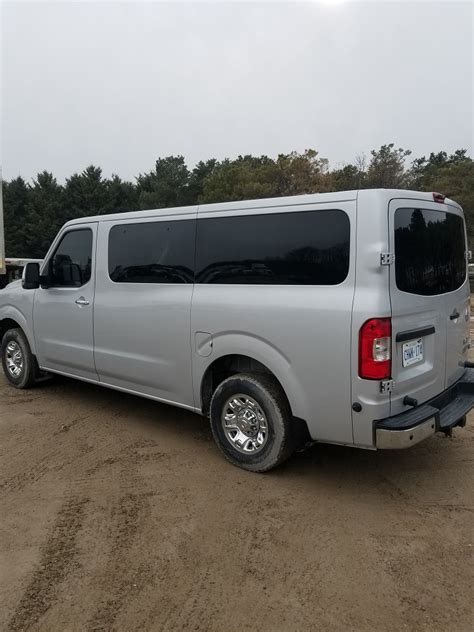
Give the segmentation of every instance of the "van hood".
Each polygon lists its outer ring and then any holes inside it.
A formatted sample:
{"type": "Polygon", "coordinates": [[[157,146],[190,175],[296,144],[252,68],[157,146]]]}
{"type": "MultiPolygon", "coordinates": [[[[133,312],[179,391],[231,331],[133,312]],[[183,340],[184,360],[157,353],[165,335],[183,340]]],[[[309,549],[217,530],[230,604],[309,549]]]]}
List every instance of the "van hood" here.
{"type": "Polygon", "coordinates": [[[17,280],[11,282],[5,286],[4,290],[19,288],[17,287],[21,287],[21,283],[22,283],[21,279],[17,279],[17,280]]]}
{"type": "Polygon", "coordinates": [[[16,297],[21,293],[23,293],[22,282],[21,280],[15,280],[0,290],[0,307],[10,304],[12,300],[16,297]]]}
{"type": "Polygon", "coordinates": [[[3,288],[0,288],[0,296],[4,296],[5,293],[8,293],[12,291],[15,292],[19,290],[17,289],[22,289],[22,283],[21,279],[16,279],[18,280],[13,281],[8,284],[3,288]]]}

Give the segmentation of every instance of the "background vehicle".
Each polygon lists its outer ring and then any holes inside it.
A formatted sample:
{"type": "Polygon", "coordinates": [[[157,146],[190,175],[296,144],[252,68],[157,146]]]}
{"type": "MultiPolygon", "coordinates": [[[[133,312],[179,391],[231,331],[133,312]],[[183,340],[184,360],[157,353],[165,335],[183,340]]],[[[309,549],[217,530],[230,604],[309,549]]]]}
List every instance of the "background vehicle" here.
{"type": "Polygon", "coordinates": [[[385,190],[364,190],[141,212],[77,219],[63,226],[42,265],[29,264],[22,283],[12,286],[0,301],[3,364],[8,380],[17,387],[32,386],[39,370],[67,375],[190,409],[210,417],[215,441],[229,461],[253,471],[266,471],[284,460],[296,446],[311,440],[368,448],[406,448],[437,432],[464,423],[465,414],[473,406],[472,370],[465,367],[469,338],[469,295],[466,236],[462,208],[438,194],[385,190]]]}
{"type": "Polygon", "coordinates": [[[470,284],[471,292],[473,292],[474,284],[474,263],[469,263],[468,266],[469,280],[470,284]]]}
{"type": "Polygon", "coordinates": [[[21,278],[23,270],[27,263],[34,262],[40,264],[42,260],[38,259],[6,258],[5,261],[5,274],[0,274],[0,289],[2,289],[11,282],[21,278]]]}

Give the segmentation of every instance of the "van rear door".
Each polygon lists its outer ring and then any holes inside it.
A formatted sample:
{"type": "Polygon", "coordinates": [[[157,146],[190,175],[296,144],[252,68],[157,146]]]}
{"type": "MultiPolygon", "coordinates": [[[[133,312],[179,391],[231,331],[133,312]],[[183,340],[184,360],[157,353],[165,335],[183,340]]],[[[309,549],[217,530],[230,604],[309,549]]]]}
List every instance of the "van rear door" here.
{"type": "Polygon", "coordinates": [[[462,375],[466,358],[469,323],[469,290],[467,276],[465,224],[462,212],[458,207],[424,200],[396,199],[389,203],[389,223],[391,252],[395,253],[395,262],[390,267],[390,295],[392,310],[392,375],[395,385],[391,400],[391,415],[407,410],[402,401],[407,394],[422,403],[442,392],[462,375]]]}
{"type": "Polygon", "coordinates": [[[458,243],[453,254],[453,265],[456,281],[456,285],[460,284],[458,288],[445,295],[447,319],[446,383],[446,388],[452,385],[463,375],[468,354],[470,335],[470,290],[467,265],[467,244],[464,217],[459,209],[449,207],[450,218],[454,212],[458,210],[456,220],[452,221],[451,236],[452,243],[458,243]]]}

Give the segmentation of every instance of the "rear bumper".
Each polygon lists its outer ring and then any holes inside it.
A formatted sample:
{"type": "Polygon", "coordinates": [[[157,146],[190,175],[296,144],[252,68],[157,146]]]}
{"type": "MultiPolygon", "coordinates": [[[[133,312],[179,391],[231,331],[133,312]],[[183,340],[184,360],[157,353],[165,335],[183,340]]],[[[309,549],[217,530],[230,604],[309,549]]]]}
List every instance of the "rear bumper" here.
{"type": "Polygon", "coordinates": [[[447,432],[454,427],[465,424],[465,416],[474,406],[474,368],[467,368],[462,378],[449,388],[431,400],[421,405],[394,416],[380,420],[374,421],[375,448],[380,449],[401,449],[413,446],[436,432],[441,431],[447,432]]]}

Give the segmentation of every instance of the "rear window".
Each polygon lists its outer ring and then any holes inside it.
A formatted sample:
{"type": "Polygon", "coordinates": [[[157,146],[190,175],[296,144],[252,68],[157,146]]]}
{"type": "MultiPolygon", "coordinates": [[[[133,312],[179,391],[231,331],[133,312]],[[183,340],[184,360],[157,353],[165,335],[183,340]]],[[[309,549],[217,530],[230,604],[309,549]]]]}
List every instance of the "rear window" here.
{"type": "Polygon", "coordinates": [[[459,288],[466,280],[465,232],[463,218],[452,213],[415,208],[400,208],[395,211],[395,263],[397,288],[405,292],[421,295],[435,295],[453,291],[459,288]]]}

